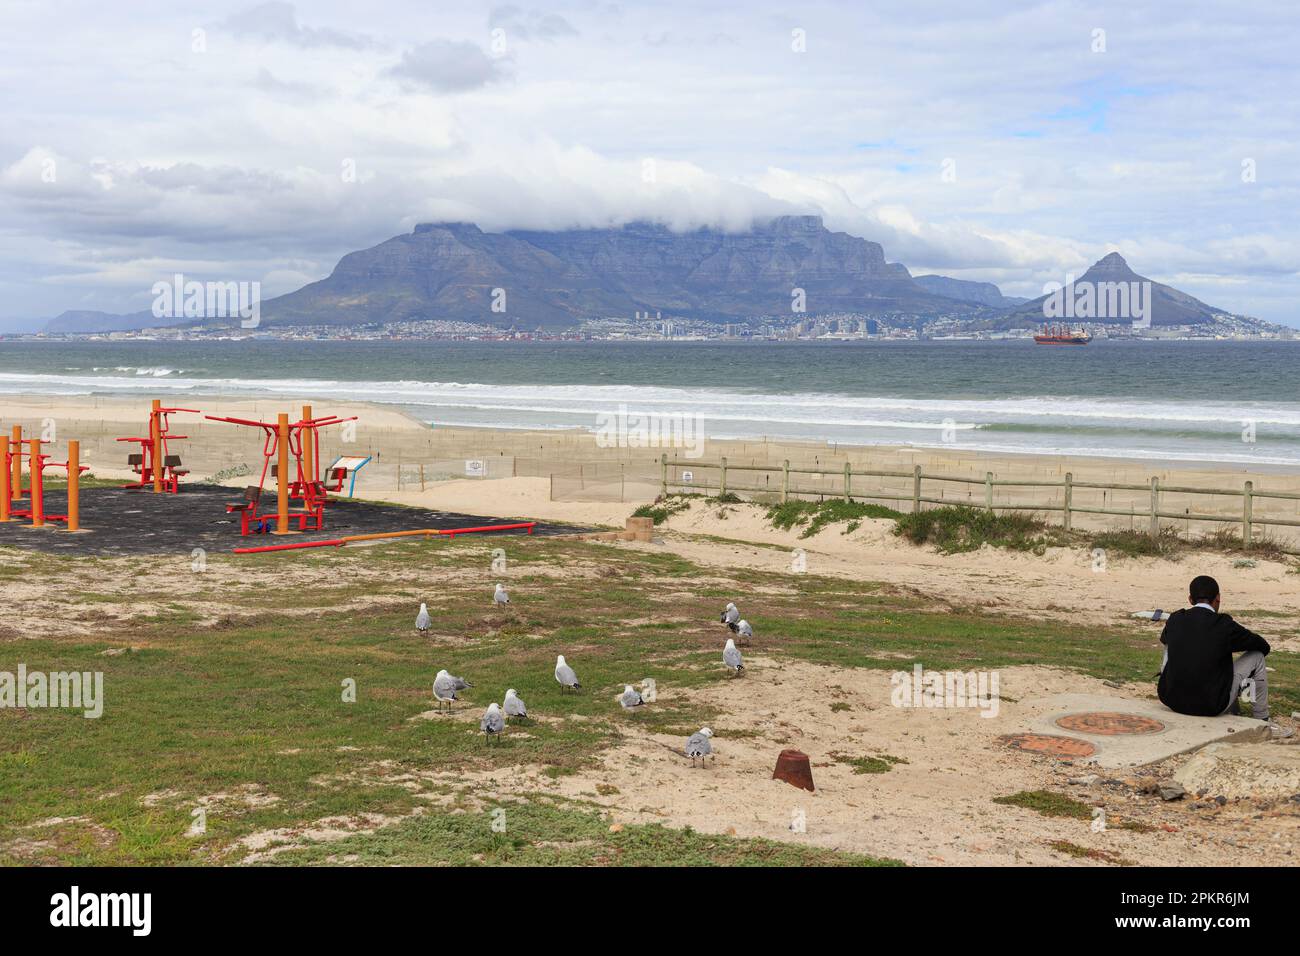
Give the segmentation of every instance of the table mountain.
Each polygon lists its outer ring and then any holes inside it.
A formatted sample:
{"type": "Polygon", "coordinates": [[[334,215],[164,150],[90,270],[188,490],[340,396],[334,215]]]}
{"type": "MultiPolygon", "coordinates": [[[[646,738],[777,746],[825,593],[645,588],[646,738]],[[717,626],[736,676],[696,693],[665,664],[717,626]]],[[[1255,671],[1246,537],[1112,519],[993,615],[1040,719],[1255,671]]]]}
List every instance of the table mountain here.
{"type": "Polygon", "coordinates": [[[807,313],[904,311],[930,315],[953,310],[954,302],[918,286],[903,265],[886,262],[880,244],[826,229],[818,216],[779,217],[740,234],[707,228],[678,234],[660,225],[633,223],[620,228],[487,233],[468,223],[429,223],[368,249],[345,255],[327,278],[263,304],[263,320],[278,324],[348,324],[423,319],[441,319],[526,325],[571,325],[591,317],[632,317],[635,311],[725,321],[751,316],[792,314],[792,289],[804,289],[807,313]],[[494,289],[504,290],[504,311],[493,312],[494,289]]]}

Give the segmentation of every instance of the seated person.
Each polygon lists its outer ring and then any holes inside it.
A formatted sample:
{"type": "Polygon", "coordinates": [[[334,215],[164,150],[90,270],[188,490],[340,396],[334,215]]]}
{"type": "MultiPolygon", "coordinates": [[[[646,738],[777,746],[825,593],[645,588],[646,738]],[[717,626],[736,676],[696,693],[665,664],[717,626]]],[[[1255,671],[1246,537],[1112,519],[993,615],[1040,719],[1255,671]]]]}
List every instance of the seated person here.
{"type": "MultiPolygon", "coordinates": [[[[1220,589],[1214,578],[1203,575],[1192,580],[1189,590],[1189,607],[1174,612],[1166,623],[1160,639],[1166,651],[1158,683],[1158,698],[1173,711],[1191,716],[1217,716],[1236,711],[1238,699],[1245,688],[1256,719],[1269,721],[1267,676],[1264,660],[1271,648],[1264,639],[1219,611],[1221,600],[1220,589]],[[1234,662],[1233,653],[1241,654],[1234,662]]],[[[1271,724],[1274,737],[1289,737],[1292,732],[1271,724]]]]}

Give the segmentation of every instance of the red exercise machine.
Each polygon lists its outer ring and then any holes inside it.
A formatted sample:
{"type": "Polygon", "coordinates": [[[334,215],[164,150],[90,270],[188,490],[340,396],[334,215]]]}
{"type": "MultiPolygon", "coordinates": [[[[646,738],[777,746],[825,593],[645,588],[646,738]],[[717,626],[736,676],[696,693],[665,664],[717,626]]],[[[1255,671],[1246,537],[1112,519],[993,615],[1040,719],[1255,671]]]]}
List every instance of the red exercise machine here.
{"type": "Polygon", "coordinates": [[[342,418],[335,415],[312,417],[310,406],[304,406],[302,419],[290,423],[288,413],[281,413],[275,423],[229,417],[204,416],[210,420],[260,428],[264,431],[263,467],[258,484],[246,487],[243,500],[226,506],[227,513],[240,514],[241,535],[271,531],[276,534],[292,533],[289,526],[291,521],[297,522],[297,531],[322,530],[324,526],[324,510],[331,490],[336,491],[342,488],[342,476],[334,474],[330,483],[321,480],[319,434],[321,428],[356,420],[356,416],[342,418]],[[261,498],[268,473],[277,481],[277,508],[273,515],[261,511],[261,498]],[[300,503],[290,508],[290,498],[300,503]]]}
{"type": "Polygon", "coordinates": [[[199,410],[180,408],[164,408],[156,398],[152,403],[147,429],[148,437],[126,437],[115,439],[120,442],[135,442],[140,444],[140,452],[128,454],[128,465],[139,477],[139,481],[123,485],[127,489],[139,489],[150,487],[156,492],[178,493],[180,478],[190,473],[183,468],[180,456],[168,452],[168,441],[185,439],[189,436],[171,433],[168,415],[181,412],[201,414],[199,410]]]}

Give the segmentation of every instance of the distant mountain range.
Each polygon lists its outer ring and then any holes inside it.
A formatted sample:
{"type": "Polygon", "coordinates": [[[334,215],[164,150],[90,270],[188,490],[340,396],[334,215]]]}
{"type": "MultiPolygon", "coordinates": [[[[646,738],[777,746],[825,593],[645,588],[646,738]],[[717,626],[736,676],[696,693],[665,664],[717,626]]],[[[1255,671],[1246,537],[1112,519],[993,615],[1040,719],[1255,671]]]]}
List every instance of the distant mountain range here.
{"type": "MultiPolygon", "coordinates": [[[[573,326],[591,318],[631,317],[637,312],[727,322],[757,317],[793,317],[800,289],[808,316],[839,312],[865,315],[968,316],[984,327],[1009,328],[1043,323],[1043,301],[1003,296],[996,285],[933,275],[913,277],[904,265],[887,262],[880,244],[825,228],[818,216],[784,216],[765,222],[742,234],[707,229],[677,234],[662,226],[635,222],[621,228],[487,233],[468,223],[428,223],[367,249],[346,254],[328,277],[261,304],[262,325],[340,326],[435,319],[527,328],[573,326]]],[[[71,310],[50,321],[46,332],[83,333],[200,324],[194,319],[157,318],[149,311],[125,315],[71,310]]],[[[1153,325],[1175,325],[1204,320],[1220,311],[1158,282],[1153,285],[1153,325]]],[[[1114,252],[1095,264],[1079,281],[1144,281],[1114,252]]],[[[235,326],[236,318],[205,322],[235,326]]]]}

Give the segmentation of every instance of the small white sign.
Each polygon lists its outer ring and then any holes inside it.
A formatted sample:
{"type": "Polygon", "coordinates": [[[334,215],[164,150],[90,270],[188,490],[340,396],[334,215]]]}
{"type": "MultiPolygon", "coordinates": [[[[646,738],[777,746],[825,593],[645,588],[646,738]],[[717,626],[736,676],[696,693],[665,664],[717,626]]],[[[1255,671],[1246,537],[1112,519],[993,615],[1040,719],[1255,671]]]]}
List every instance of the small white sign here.
{"type": "Polygon", "coordinates": [[[688,470],[681,472],[681,481],[685,483],[689,483],[693,481],[693,472],[688,470]]]}
{"type": "Polygon", "coordinates": [[[484,460],[465,460],[465,475],[468,477],[484,477],[486,469],[484,460]]]}

